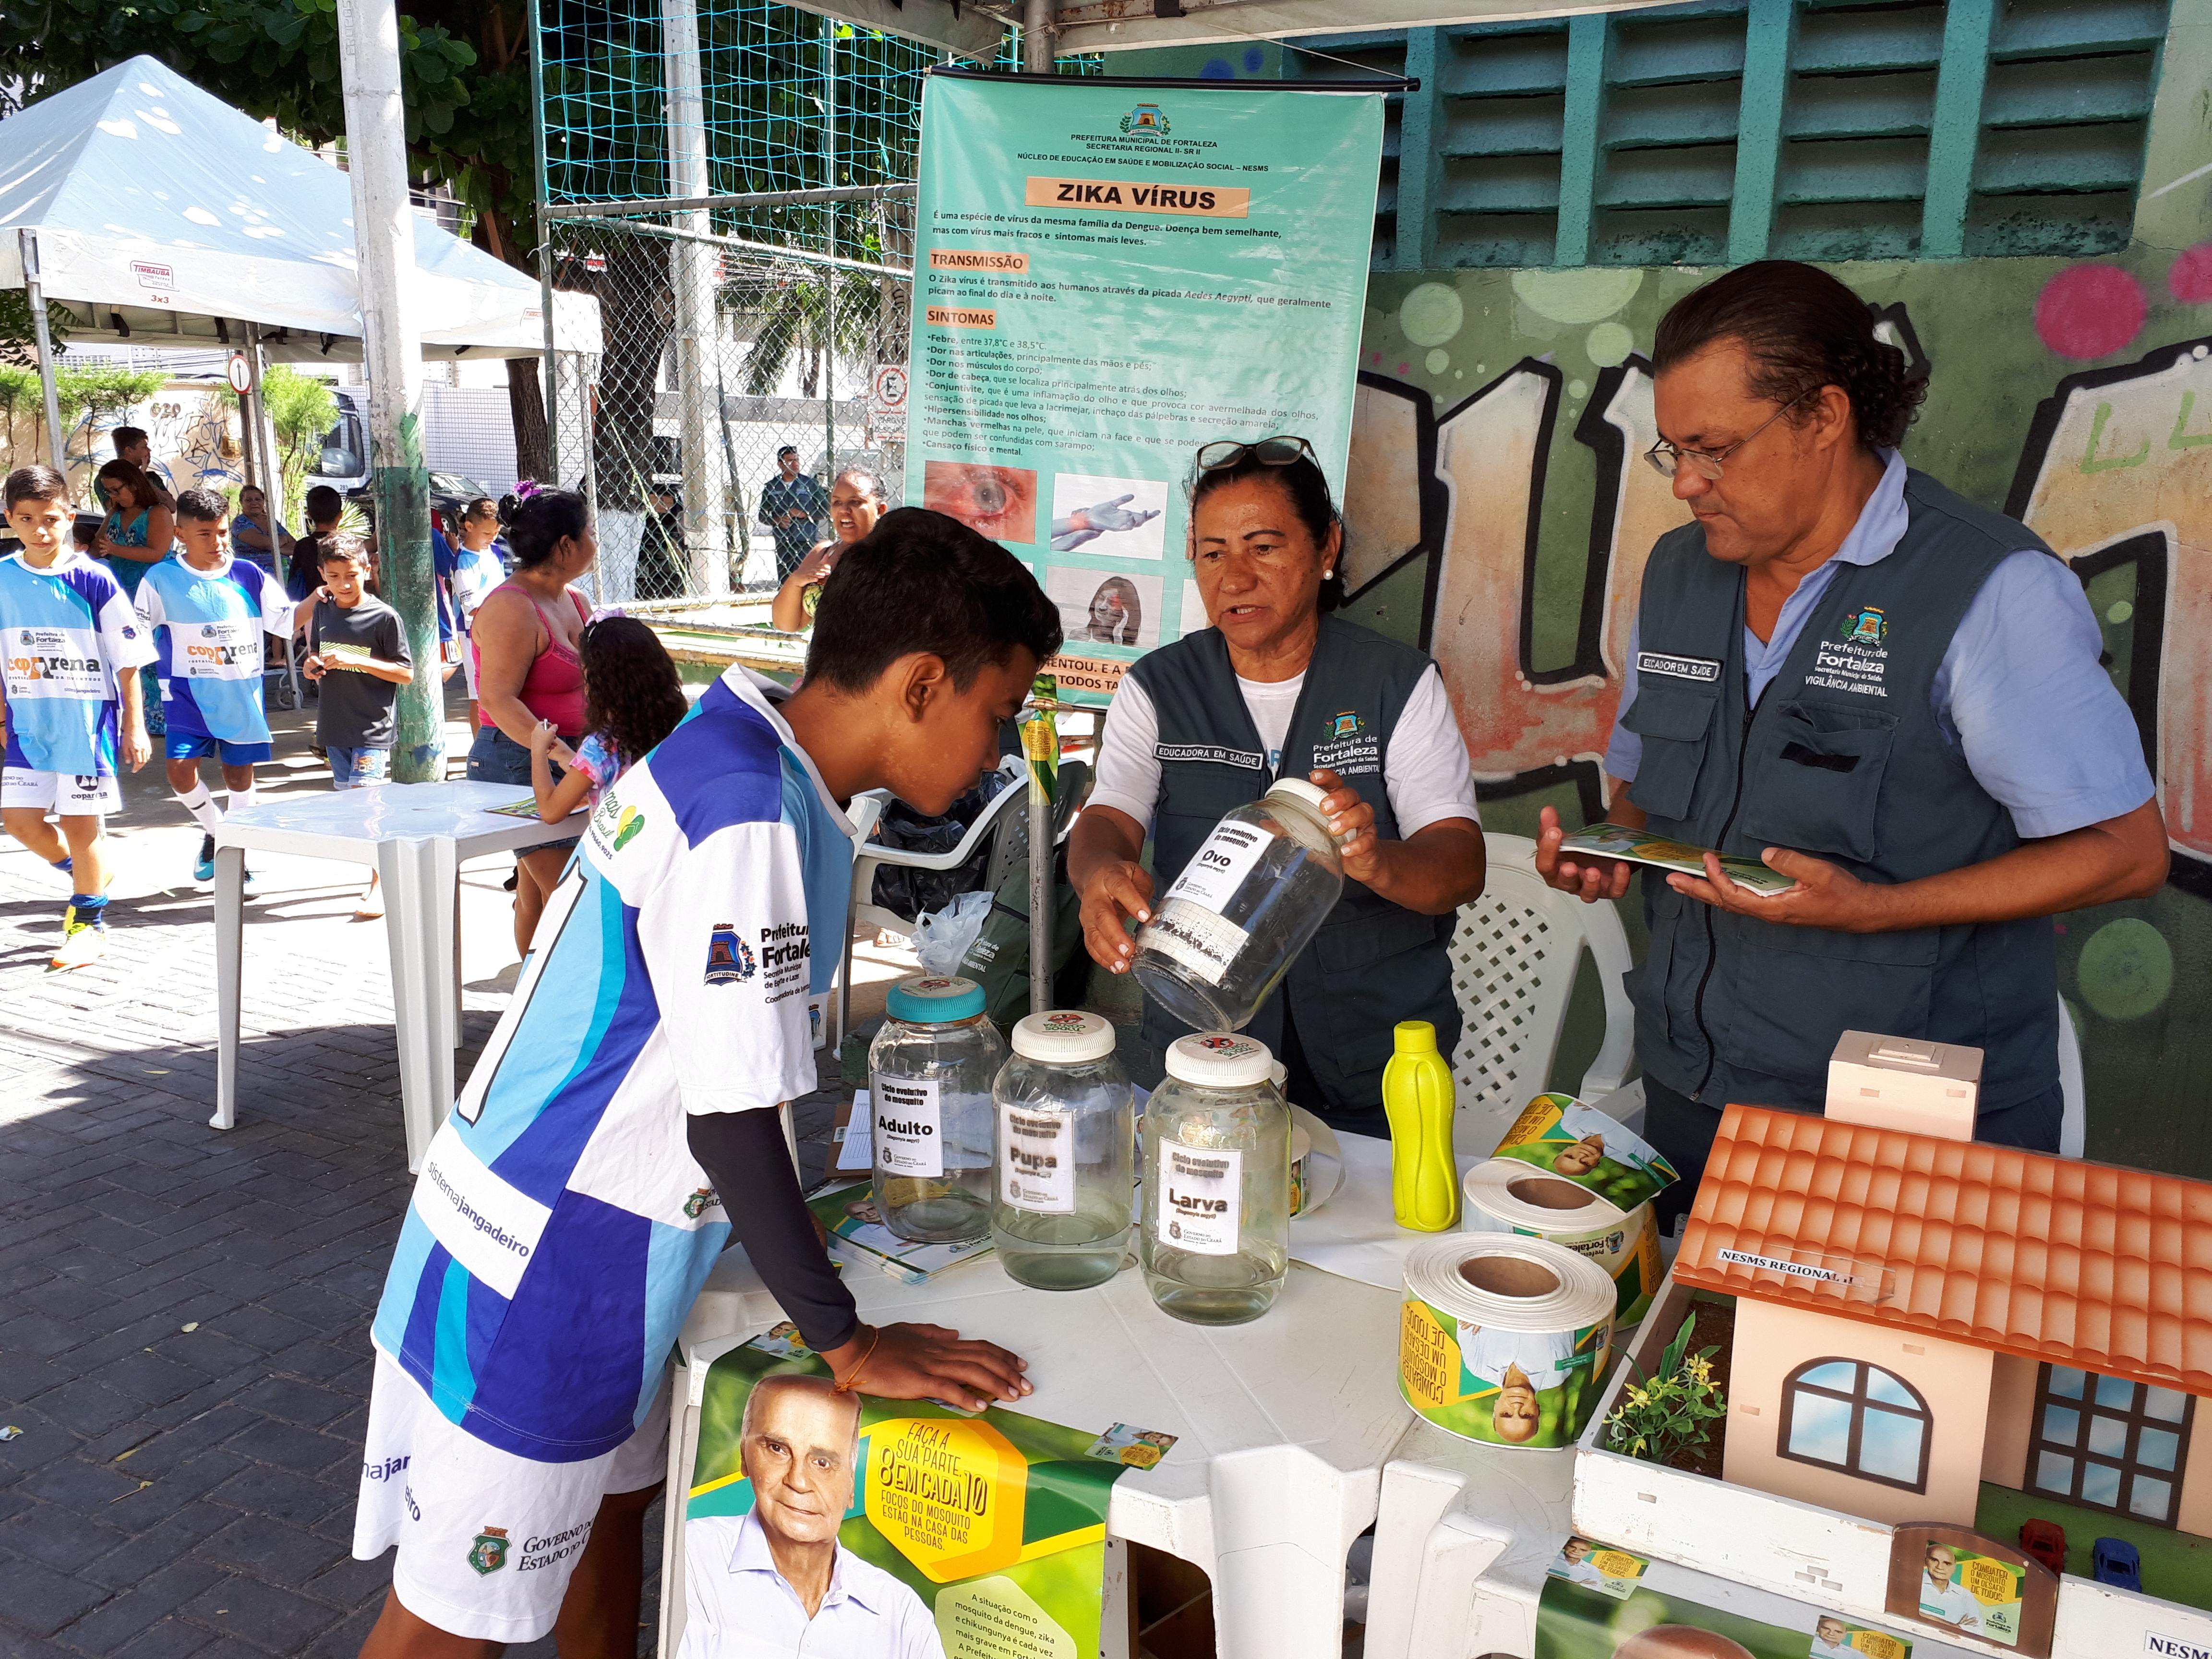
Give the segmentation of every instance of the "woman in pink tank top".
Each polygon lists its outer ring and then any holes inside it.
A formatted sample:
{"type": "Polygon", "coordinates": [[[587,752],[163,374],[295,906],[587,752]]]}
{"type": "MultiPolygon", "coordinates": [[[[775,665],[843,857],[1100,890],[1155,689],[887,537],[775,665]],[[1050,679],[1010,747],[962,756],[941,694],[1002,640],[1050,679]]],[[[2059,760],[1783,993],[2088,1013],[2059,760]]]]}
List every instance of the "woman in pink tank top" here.
{"type": "MultiPolygon", "coordinates": [[[[570,584],[593,564],[599,544],[586,503],[574,491],[542,489],[516,506],[507,532],[516,567],[508,580],[483,598],[473,617],[469,647],[475,654],[480,726],[470,752],[467,775],[471,780],[514,784],[526,793],[532,789],[530,735],[541,720],[550,722],[572,747],[585,736],[585,696],[578,641],[591,605],[570,584]]],[[[519,854],[514,912],[517,948],[526,955],[546,900],[579,839],[572,836],[519,854]]]]}

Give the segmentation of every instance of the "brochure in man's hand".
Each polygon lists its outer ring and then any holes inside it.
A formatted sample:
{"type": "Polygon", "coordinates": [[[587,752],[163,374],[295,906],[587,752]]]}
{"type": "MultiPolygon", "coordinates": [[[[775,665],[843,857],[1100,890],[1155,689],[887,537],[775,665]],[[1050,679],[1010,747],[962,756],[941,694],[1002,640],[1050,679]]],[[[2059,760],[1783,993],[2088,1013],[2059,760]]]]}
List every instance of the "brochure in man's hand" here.
{"type": "MultiPolygon", "coordinates": [[[[1704,860],[1706,850],[1609,823],[1601,823],[1566,836],[1559,845],[1561,854],[1604,857],[1656,866],[1701,877],[1706,874],[1704,860]]],[[[1762,897],[1771,897],[1796,884],[1795,878],[1774,871],[1756,860],[1731,855],[1719,855],[1722,868],[1738,885],[1762,897]]]]}

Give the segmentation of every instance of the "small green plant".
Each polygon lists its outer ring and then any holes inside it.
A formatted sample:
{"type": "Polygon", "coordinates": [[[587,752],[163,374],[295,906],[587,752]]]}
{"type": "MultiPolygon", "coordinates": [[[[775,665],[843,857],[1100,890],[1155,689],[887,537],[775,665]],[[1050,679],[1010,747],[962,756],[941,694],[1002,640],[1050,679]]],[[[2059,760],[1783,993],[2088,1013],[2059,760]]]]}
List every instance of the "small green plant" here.
{"type": "MultiPolygon", "coordinates": [[[[323,438],[337,422],[339,406],[328,382],[283,364],[269,368],[263,376],[262,391],[276,437],[284,504],[296,515],[307,486],[307,481],[320,455],[323,438]]],[[[216,392],[227,410],[238,408],[238,395],[226,385],[216,392]]]]}
{"type": "Polygon", "coordinates": [[[1725,1400],[1711,1376],[1711,1361],[1718,1346],[1709,1346],[1692,1355],[1686,1352],[1696,1316],[1689,1315],[1662,1354],[1656,1371],[1647,1375],[1632,1355],[1628,1361],[1637,1379],[1623,1388],[1622,1403],[1607,1419],[1606,1444],[1610,1450],[1663,1464],[1686,1448],[1705,1443],[1711,1436],[1710,1423],[1726,1415],[1725,1400]]]}

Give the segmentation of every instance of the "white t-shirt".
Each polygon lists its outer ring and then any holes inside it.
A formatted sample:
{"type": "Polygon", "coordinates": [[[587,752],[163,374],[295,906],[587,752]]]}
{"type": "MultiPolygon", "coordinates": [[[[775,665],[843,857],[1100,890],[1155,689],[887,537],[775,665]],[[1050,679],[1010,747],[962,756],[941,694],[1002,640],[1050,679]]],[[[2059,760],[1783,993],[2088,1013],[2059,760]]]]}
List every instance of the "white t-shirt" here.
{"type": "Polygon", "coordinates": [[[1979,1631],[1981,1605],[1962,1584],[1950,1583],[1940,1588],[1931,1583],[1924,1569],[1918,1576],[1920,1613],[1969,1632],[1979,1631]]]}
{"type": "MultiPolygon", "coordinates": [[[[1401,840],[1438,821],[1456,817],[1480,823],[1468,750],[1437,670],[1431,664],[1410,694],[1385,751],[1385,790],[1401,840]]],[[[1159,788],[1158,720],[1149,695],[1134,678],[1124,678],[1116,690],[1106,719],[1097,756],[1097,786],[1088,803],[1122,811],[1149,833],[1159,788]]],[[[1238,678],[1240,691],[1267,753],[1270,775],[1275,772],[1305,676],[1265,684],[1238,678]]]]}

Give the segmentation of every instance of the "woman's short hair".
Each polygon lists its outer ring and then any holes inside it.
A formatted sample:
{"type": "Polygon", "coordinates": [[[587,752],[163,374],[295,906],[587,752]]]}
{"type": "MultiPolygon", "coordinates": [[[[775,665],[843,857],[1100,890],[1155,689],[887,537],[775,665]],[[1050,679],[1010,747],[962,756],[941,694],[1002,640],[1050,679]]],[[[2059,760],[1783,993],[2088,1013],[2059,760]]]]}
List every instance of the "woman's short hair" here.
{"type": "MultiPolygon", "coordinates": [[[[1197,470],[1191,481],[1189,493],[1194,526],[1198,507],[1211,494],[1233,483],[1255,478],[1276,484],[1285,492],[1297,519],[1324,557],[1330,531],[1342,524],[1325,475],[1310,454],[1302,454],[1286,465],[1271,465],[1249,450],[1236,462],[1218,468],[1197,470]]],[[[1346,589],[1340,551],[1322,584],[1316,606],[1323,612],[1336,611],[1346,601],[1346,589]]]]}
{"type": "Polygon", "coordinates": [[[136,465],[118,458],[103,464],[94,475],[97,480],[124,485],[131,489],[134,510],[144,510],[157,505],[161,500],[161,492],[136,465]]]}
{"type": "Polygon", "coordinates": [[[887,501],[888,495],[884,483],[878,474],[869,467],[854,465],[841,469],[832,477],[830,487],[833,490],[837,483],[849,478],[858,482],[871,497],[879,501],[887,501]]]}
{"type": "Polygon", "coordinates": [[[1656,375],[1726,340],[1739,342],[1749,360],[1749,390],[1756,398],[1787,407],[1790,423],[1801,424],[1807,412],[1796,404],[1826,385],[1836,385],[1848,395],[1861,441],[1877,448],[1898,447],[1927,394],[1927,376],[1912,374],[1905,352],[1876,337],[1875,315],[1865,301],[1832,275],[1800,261],[1765,260],[1742,266],[1685,295],[1664,314],[1656,329],[1652,362],[1656,375]]]}
{"type": "Polygon", "coordinates": [[[590,528],[590,511],[582,495],[568,489],[539,489],[517,503],[508,523],[507,541],[518,568],[531,568],[546,562],[563,538],[583,537],[590,528]]]}

